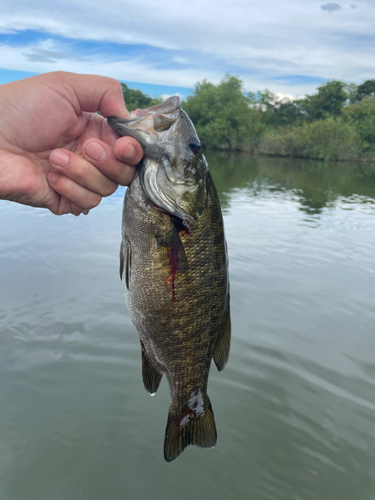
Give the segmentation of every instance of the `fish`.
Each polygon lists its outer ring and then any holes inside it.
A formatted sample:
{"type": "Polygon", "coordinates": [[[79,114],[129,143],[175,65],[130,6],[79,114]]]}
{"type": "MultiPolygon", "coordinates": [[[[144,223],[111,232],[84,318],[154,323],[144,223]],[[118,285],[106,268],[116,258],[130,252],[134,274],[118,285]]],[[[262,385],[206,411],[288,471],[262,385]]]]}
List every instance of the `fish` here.
{"type": "Polygon", "coordinates": [[[208,378],[212,359],[220,372],[228,361],[231,334],[230,301],[228,270],[228,255],[221,209],[217,192],[195,128],[187,113],[182,109],[179,96],[172,96],[160,104],[149,108],[132,112],[130,120],[110,116],[107,121],[111,128],[121,136],[130,136],[137,140],[143,148],[144,156],[137,168],[136,175],[125,193],[122,224],[122,239],[120,251],[120,275],[129,314],[140,336],[142,363],[142,374],[144,386],[151,395],[155,395],[164,374],[169,384],[170,404],[164,442],[164,457],[167,462],[173,461],[191,444],[205,449],[214,447],[218,438],[213,411],[207,391],[208,378]]]}

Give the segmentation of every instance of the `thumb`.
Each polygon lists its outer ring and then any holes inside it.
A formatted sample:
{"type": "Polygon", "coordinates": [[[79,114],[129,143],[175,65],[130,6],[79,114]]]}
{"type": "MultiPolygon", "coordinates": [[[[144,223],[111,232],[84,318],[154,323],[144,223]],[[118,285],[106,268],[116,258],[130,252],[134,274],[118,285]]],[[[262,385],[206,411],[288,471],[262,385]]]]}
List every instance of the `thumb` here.
{"type": "Polygon", "coordinates": [[[76,105],[80,108],[75,110],[79,113],[83,111],[90,112],[95,112],[99,111],[104,117],[115,116],[127,119],[130,115],[125,106],[122,88],[120,83],[114,79],[106,77],[94,75],[86,75],[71,73],[65,73],[60,73],[62,79],[70,86],[74,93],[76,98],[76,105]]]}

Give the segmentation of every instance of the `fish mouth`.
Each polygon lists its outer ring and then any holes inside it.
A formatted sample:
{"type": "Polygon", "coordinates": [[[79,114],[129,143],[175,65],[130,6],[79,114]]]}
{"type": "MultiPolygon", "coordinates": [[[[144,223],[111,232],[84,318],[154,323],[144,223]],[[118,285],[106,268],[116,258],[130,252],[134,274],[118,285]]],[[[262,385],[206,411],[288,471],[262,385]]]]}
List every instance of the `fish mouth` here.
{"type": "Polygon", "coordinates": [[[156,144],[159,134],[170,128],[180,117],[182,112],[180,108],[181,101],[179,96],[172,96],[156,106],[144,109],[138,109],[130,113],[130,118],[126,119],[113,116],[107,118],[108,125],[121,136],[130,136],[137,140],[141,145],[147,155],[151,146],[156,144]]]}
{"type": "Polygon", "coordinates": [[[160,113],[167,114],[173,113],[179,108],[181,104],[181,100],[179,96],[175,95],[170,97],[161,103],[151,107],[143,109],[138,109],[132,112],[131,113],[131,117],[136,118],[143,117],[160,113]]]}

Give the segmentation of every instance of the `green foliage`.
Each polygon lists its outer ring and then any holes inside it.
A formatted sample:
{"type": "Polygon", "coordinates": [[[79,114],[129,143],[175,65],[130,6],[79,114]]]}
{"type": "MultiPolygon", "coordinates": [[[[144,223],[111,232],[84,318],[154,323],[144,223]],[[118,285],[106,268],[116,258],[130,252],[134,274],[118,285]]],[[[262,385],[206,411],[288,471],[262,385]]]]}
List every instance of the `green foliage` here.
{"type": "MultiPolygon", "coordinates": [[[[268,90],[244,94],[242,81],[236,77],[228,75],[217,85],[204,81],[196,84],[194,94],[188,97],[182,106],[194,122],[199,136],[204,147],[228,151],[236,150],[273,155],[328,160],[345,160],[359,158],[375,159],[375,80],[368,80],[360,85],[333,80],[325,83],[317,88],[317,93],[297,100],[279,98],[268,90]]],[[[130,89],[126,84],[122,84],[126,104],[129,110],[148,107],[158,104],[162,99],[149,97],[138,90],[130,89]]]]}
{"type": "Polygon", "coordinates": [[[357,91],[358,87],[355,83],[345,83],[343,88],[346,93],[348,99],[350,104],[356,102],[357,91]]]}
{"type": "Polygon", "coordinates": [[[301,105],[301,100],[291,100],[287,98],[280,99],[274,94],[267,89],[263,92],[249,93],[248,95],[253,107],[262,110],[261,118],[263,123],[269,128],[302,123],[306,118],[306,114],[301,105]]]}
{"type": "Polygon", "coordinates": [[[347,107],[344,111],[344,118],[354,128],[361,139],[363,146],[363,150],[368,153],[375,153],[375,96],[373,97],[366,97],[361,101],[347,107]]]}
{"type": "Polygon", "coordinates": [[[276,103],[274,109],[275,116],[274,117],[274,123],[276,127],[280,126],[289,125],[297,125],[302,124],[302,122],[306,120],[306,115],[302,106],[301,105],[301,100],[292,101],[285,99],[276,103]]]}
{"type": "Polygon", "coordinates": [[[127,109],[130,111],[140,108],[140,109],[150,107],[159,104],[163,100],[160,98],[152,98],[145,94],[144,94],[139,90],[132,89],[128,87],[125,83],[121,83],[122,88],[127,109]]]}
{"type": "Polygon", "coordinates": [[[346,122],[341,118],[336,118],[330,117],[326,119],[304,124],[298,127],[286,127],[277,131],[271,131],[265,134],[259,149],[260,153],[281,156],[286,156],[324,160],[345,160],[357,158],[361,156],[362,145],[359,137],[352,124],[346,122]]]}
{"type": "Polygon", "coordinates": [[[306,96],[306,98],[300,101],[302,107],[310,121],[324,119],[333,116],[339,116],[348,98],[348,96],[344,89],[345,85],[342,81],[333,80],[327,82],[318,88],[318,93],[310,96],[306,96]]]}
{"type": "Polygon", "coordinates": [[[367,80],[362,84],[357,87],[357,91],[355,97],[355,102],[360,102],[363,98],[372,96],[373,98],[375,95],[375,79],[370,79],[372,80],[367,80]]]}
{"type": "Polygon", "coordinates": [[[236,77],[228,75],[216,86],[206,81],[197,84],[193,95],[188,97],[182,105],[195,124],[199,136],[203,145],[218,149],[248,149],[253,151],[256,147],[262,134],[264,126],[261,120],[261,111],[250,106],[251,100],[242,92],[242,82],[236,77]]]}

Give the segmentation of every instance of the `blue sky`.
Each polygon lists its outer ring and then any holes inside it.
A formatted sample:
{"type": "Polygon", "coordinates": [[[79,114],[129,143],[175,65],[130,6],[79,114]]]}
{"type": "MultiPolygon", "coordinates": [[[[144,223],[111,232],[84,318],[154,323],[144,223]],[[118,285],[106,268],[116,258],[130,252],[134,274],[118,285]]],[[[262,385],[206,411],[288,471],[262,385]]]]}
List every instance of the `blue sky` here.
{"type": "Polygon", "coordinates": [[[82,0],[78,3],[71,0],[57,0],[50,2],[43,0],[22,0],[16,1],[2,0],[2,11],[0,21],[0,84],[41,73],[58,70],[99,74],[115,78],[150,95],[164,95],[178,93],[184,97],[193,91],[195,83],[206,79],[218,84],[227,72],[239,76],[243,81],[246,92],[268,89],[275,93],[297,97],[312,92],[324,81],[335,79],[360,83],[375,76],[375,6],[372,0],[330,2],[311,0],[266,0],[262,2],[249,0],[191,0],[159,1],[139,0],[131,2],[127,0],[82,0]]]}

